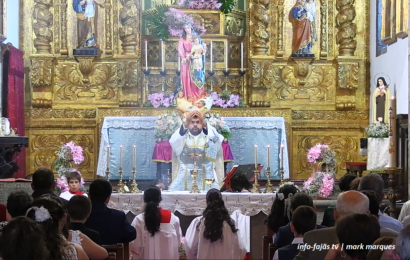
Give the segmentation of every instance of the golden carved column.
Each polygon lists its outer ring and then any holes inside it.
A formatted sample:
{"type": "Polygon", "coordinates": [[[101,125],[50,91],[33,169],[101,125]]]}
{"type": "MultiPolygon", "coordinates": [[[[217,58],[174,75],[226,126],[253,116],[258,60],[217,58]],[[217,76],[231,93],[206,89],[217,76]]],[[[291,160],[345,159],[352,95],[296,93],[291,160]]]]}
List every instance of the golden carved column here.
{"type": "Polygon", "coordinates": [[[61,9],[60,15],[61,19],[61,33],[60,31],[61,37],[61,44],[60,53],[63,55],[68,55],[67,40],[67,0],[61,0],[61,5],[60,3],[61,9]]]}
{"type": "Polygon", "coordinates": [[[32,92],[32,97],[31,104],[33,108],[52,108],[52,86],[53,64],[53,58],[32,58],[31,60],[30,73],[29,73],[32,92]]]}
{"type": "Polygon", "coordinates": [[[336,16],[336,27],[338,30],[336,40],[339,45],[339,56],[354,56],[354,51],[355,53],[357,43],[355,37],[356,37],[357,27],[353,22],[356,16],[355,5],[355,0],[336,0],[336,9],[338,10],[338,14],[336,16]]]}
{"type": "Polygon", "coordinates": [[[284,54],[283,41],[283,24],[284,12],[284,8],[283,3],[284,5],[284,0],[278,0],[277,13],[277,18],[278,24],[277,22],[278,33],[277,31],[278,45],[276,55],[276,56],[278,59],[282,59],[284,54]]]}
{"type": "Polygon", "coordinates": [[[252,0],[252,6],[250,12],[250,27],[251,37],[253,41],[251,45],[252,47],[252,55],[267,55],[269,47],[269,38],[270,36],[268,32],[269,22],[270,18],[267,11],[270,7],[270,0],[252,0]]]}
{"type": "Polygon", "coordinates": [[[104,5],[105,9],[105,18],[106,22],[105,31],[106,43],[105,54],[108,56],[112,56],[113,53],[112,48],[112,11],[111,13],[112,8],[110,3],[107,3],[104,5]]]}
{"type": "Polygon", "coordinates": [[[120,2],[124,5],[120,10],[120,21],[122,26],[119,30],[120,38],[122,42],[123,51],[122,54],[129,54],[136,55],[136,46],[138,45],[137,38],[139,28],[138,23],[139,25],[138,13],[138,9],[134,0],[125,0],[120,2]]]}
{"type": "Polygon", "coordinates": [[[328,6],[327,7],[328,0],[321,0],[320,13],[321,15],[320,32],[321,37],[320,42],[320,50],[321,48],[320,55],[320,59],[327,59],[328,53],[328,26],[327,22],[328,20],[328,14],[327,10],[328,6]]]}
{"type": "Polygon", "coordinates": [[[50,8],[52,5],[52,0],[34,0],[35,3],[33,13],[33,27],[34,33],[36,37],[33,42],[38,54],[51,54],[51,45],[53,33],[52,30],[53,19],[53,15],[50,10],[50,8]]]}

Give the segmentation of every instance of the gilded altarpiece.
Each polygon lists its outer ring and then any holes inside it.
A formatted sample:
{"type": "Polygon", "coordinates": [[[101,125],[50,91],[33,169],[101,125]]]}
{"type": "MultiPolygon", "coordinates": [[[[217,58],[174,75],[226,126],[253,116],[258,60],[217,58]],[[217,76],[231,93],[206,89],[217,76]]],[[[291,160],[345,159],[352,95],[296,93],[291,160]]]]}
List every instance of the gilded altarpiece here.
{"type": "MultiPolygon", "coordinates": [[[[291,162],[291,179],[306,179],[312,170],[306,162],[306,153],[313,144],[326,142],[337,152],[338,176],[343,175],[346,161],[355,161],[363,159],[358,155],[359,138],[363,136],[364,127],[368,125],[369,67],[369,56],[370,0],[361,1],[349,0],[316,0],[315,28],[317,33],[312,49],[314,57],[291,58],[292,25],[289,21],[289,13],[295,1],[273,0],[248,0],[243,17],[235,11],[226,16],[216,11],[194,10],[211,32],[203,38],[206,43],[210,40],[214,41],[215,75],[206,78],[206,89],[219,91],[226,90],[241,93],[247,102],[247,108],[227,109],[214,109],[222,116],[283,116],[286,122],[291,162]],[[243,40],[245,44],[245,76],[239,76],[239,44],[243,40]],[[224,76],[224,50],[223,42],[229,40],[229,60],[231,75],[224,76]],[[237,33],[242,24],[245,31],[237,33]]],[[[26,81],[26,118],[27,134],[30,139],[27,168],[28,174],[41,166],[52,167],[59,147],[65,142],[73,140],[84,148],[85,160],[79,168],[86,179],[94,179],[102,121],[105,116],[143,116],[156,115],[172,109],[159,109],[145,108],[146,95],[151,92],[172,92],[175,87],[177,61],[174,50],[178,39],[173,37],[165,43],[167,76],[160,77],[160,65],[158,61],[158,41],[150,43],[148,59],[152,77],[148,78],[142,73],[144,56],[143,43],[150,36],[144,36],[142,20],[142,2],[133,0],[106,0],[97,8],[98,18],[96,32],[100,53],[94,57],[73,56],[73,51],[78,45],[76,13],[72,10],[72,0],[20,0],[20,47],[25,53],[26,81]]]]}

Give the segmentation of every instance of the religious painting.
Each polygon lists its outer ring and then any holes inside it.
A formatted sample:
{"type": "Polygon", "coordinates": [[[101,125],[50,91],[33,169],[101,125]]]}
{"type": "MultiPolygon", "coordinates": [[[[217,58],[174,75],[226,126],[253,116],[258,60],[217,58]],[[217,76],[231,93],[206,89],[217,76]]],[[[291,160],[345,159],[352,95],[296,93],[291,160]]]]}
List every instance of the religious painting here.
{"type": "Polygon", "coordinates": [[[408,36],[408,1],[406,0],[396,0],[396,36],[399,38],[404,38],[408,36]]]}
{"type": "Polygon", "coordinates": [[[284,46],[291,46],[291,48],[286,48],[285,52],[285,56],[298,57],[315,57],[315,52],[319,57],[320,24],[320,3],[316,0],[297,0],[295,1],[287,1],[285,4],[285,18],[288,22],[284,24],[284,46]]]}
{"type": "Polygon", "coordinates": [[[376,57],[377,57],[387,52],[387,45],[385,45],[382,41],[381,33],[382,27],[382,2],[384,0],[376,0],[376,5],[377,3],[376,10],[376,57]]]}
{"type": "Polygon", "coordinates": [[[383,44],[388,45],[396,42],[397,41],[395,24],[396,22],[396,5],[395,7],[396,1],[394,0],[382,0],[382,6],[381,27],[381,39],[383,44]]]}

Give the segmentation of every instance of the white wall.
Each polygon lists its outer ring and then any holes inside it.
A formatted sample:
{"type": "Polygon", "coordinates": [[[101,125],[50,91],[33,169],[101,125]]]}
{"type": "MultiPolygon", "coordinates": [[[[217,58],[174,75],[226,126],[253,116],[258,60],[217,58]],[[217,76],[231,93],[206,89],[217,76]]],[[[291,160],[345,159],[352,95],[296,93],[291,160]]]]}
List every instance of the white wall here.
{"type": "Polygon", "coordinates": [[[7,0],[7,7],[6,11],[7,19],[6,25],[7,27],[6,38],[7,36],[6,43],[11,42],[14,47],[19,48],[19,1],[17,0],[7,0]]]}
{"type": "Polygon", "coordinates": [[[370,78],[371,92],[372,94],[376,86],[375,83],[375,75],[382,72],[386,74],[390,77],[390,89],[393,96],[393,89],[395,83],[397,96],[397,114],[408,114],[408,36],[404,39],[397,39],[397,42],[387,47],[387,53],[383,54],[376,58],[376,0],[371,0],[371,14],[370,21],[371,25],[370,34],[370,78]]]}

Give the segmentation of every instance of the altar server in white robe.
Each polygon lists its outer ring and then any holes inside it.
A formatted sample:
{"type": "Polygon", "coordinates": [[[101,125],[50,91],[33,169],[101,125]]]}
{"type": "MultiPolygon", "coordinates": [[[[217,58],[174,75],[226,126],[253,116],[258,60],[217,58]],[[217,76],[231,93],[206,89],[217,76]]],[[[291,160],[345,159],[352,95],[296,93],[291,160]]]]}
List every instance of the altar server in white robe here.
{"type": "Polygon", "coordinates": [[[171,137],[169,141],[173,151],[172,172],[173,181],[169,189],[173,191],[190,190],[192,182],[190,171],[196,167],[198,171],[197,178],[198,188],[205,191],[208,187],[205,182],[206,178],[215,180],[211,187],[218,189],[224,176],[223,155],[222,146],[223,136],[218,133],[215,128],[206,123],[202,114],[198,111],[191,111],[188,115],[185,123],[171,137]]]}
{"type": "Polygon", "coordinates": [[[239,233],[224,204],[221,193],[216,189],[212,189],[208,191],[206,198],[207,206],[202,216],[195,218],[191,223],[186,233],[184,246],[186,251],[187,260],[200,259],[233,259],[237,260],[244,259],[246,254],[246,250],[243,242],[240,238],[239,233]]]}
{"type": "Polygon", "coordinates": [[[172,213],[168,210],[164,210],[159,207],[159,204],[162,199],[160,189],[157,187],[151,187],[144,191],[144,201],[146,204],[144,212],[135,217],[131,225],[137,230],[137,238],[129,244],[130,252],[134,259],[179,259],[179,251],[178,249],[181,242],[181,231],[179,219],[172,213]]]}

